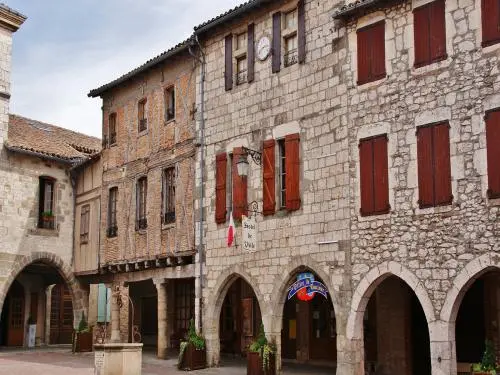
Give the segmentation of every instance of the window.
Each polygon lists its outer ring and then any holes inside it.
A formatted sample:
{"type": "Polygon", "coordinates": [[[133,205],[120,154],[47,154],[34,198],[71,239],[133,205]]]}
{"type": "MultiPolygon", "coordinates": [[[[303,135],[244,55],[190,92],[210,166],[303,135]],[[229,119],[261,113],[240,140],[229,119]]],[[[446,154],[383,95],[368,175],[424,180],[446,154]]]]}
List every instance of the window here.
{"type": "Polygon", "coordinates": [[[45,229],[55,229],[54,201],[54,193],[55,179],[48,177],[40,177],[39,182],[39,216],[38,227],[45,229]]]}
{"type": "Polygon", "coordinates": [[[110,305],[111,297],[111,288],[106,288],[105,284],[100,283],[102,284],[98,284],[98,297],[97,306],[98,310],[97,317],[97,322],[100,323],[110,322],[111,304],[110,305]]]}
{"type": "Polygon", "coordinates": [[[229,220],[229,215],[232,211],[233,207],[233,193],[232,195],[233,187],[233,178],[232,174],[233,172],[232,168],[233,162],[233,154],[229,152],[228,157],[227,178],[227,189],[226,187],[227,195],[227,209],[228,217],[227,217],[229,220]]]}
{"type": "Polygon", "coordinates": [[[298,42],[297,29],[298,24],[297,21],[297,9],[292,10],[284,15],[283,20],[284,23],[283,28],[283,35],[285,47],[284,62],[285,67],[298,63],[298,51],[297,46],[298,42]]]}
{"type": "Polygon", "coordinates": [[[240,156],[246,154],[242,147],[237,147],[233,148],[231,173],[232,173],[231,179],[232,191],[232,204],[231,211],[235,220],[241,220],[242,215],[247,215],[247,204],[248,206],[247,193],[248,177],[239,176],[237,168],[237,163],[240,158],[240,156]]]}
{"type": "Polygon", "coordinates": [[[497,0],[481,0],[482,24],[482,46],[484,47],[495,44],[500,42],[500,2],[497,0]]]}
{"type": "Polygon", "coordinates": [[[165,90],[165,121],[169,121],[174,119],[176,114],[175,111],[175,88],[176,87],[172,86],[165,90]]]}
{"type": "Polygon", "coordinates": [[[109,117],[109,144],[112,145],[116,144],[116,113],[112,113],[109,117]]]}
{"type": "Polygon", "coordinates": [[[387,134],[360,140],[359,146],[360,166],[360,185],[361,207],[360,211],[361,215],[374,215],[388,213],[390,209],[389,200],[388,171],[387,134]]]}
{"type": "Polygon", "coordinates": [[[235,46],[235,50],[234,54],[236,62],[236,84],[239,85],[247,81],[247,51],[248,47],[247,38],[247,32],[236,35],[235,39],[236,41],[235,46]]]}
{"type": "Polygon", "coordinates": [[[357,30],[357,47],[358,85],[378,80],[386,76],[385,61],[385,22],[382,21],[357,30]]]}
{"type": "Polygon", "coordinates": [[[138,122],[139,124],[138,129],[139,133],[147,130],[146,106],[147,101],[146,99],[142,99],[138,104],[138,122]]]}
{"type": "Polygon", "coordinates": [[[137,205],[136,210],[136,227],[138,230],[147,229],[147,214],[146,210],[147,202],[147,177],[142,177],[137,181],[136,198],[137,205]]]}
{"type": "Polygon", "coordinates": [[[81,207],[80,228],[80,244],[87,244],[89,240],[89,235],[90,213],[90,205],[85,205],[81,207]]]}
{"type": "Polygon", "coordinates": [[[279,162],[279,167],[278,171],[279,179],[279,198],[280,208],[286,208],[286,168],[285,145],[285,140],[283,139],[278,140],[279,162]]]}
{"type": "Polygon", "coordinates": [[[440,61],[447,58],[446,49],[445,0],[438,0],[414,9],[414,33],[415,55],[415,67],[419,67],[427,65],[437,61],[440,61]]]}
{"type": "Polygon", "coordinates": [[[194,316],[194,303],[195,299],[194,290],[194,286],[192,281],[177,281],[175,285],[175,322],[176,332],[185,332],[188,330],[190,321],[194,316]]]}
{"type": "Polygon", "coordinates": [[[162,195],[162,202],[163,204],[162,209],[163,215],[162,213],[163,224],[168,224],[176,221],[175,212],[175,185],[176,178],[175,167],[165,169],[163,174],[162,195]]]}
{"type": "Polygon", "coordinates": [[[419,204],[420,208],[430,207],[451,204],[453,197],[451,191],[451,172],[450,157],[449,134],[449,126],[447,122],[418,127],[417,132],[418,183],[419,185],[419,204]]]}
{"type": "Polygon", "coordinates": [[[108,205],[108,211],[107,234],[108,237],[117,237],[117,202],[118,188],[114,187],[109,190],[108,205]]]}
{"type": "Polygon", "coordinates": [[[485,117],[486,125],[487,166],[488,170],[488,197],[491,199],[496,198],[500,198],[500,146],[500,110],[499,109],[488,112],[485,117]]]}

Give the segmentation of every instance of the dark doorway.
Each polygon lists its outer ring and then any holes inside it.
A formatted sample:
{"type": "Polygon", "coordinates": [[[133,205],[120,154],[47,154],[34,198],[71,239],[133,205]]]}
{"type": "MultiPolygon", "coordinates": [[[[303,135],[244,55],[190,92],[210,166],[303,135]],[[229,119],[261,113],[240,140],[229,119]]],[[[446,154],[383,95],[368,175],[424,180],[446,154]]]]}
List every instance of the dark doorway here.
{"type": "Polygon", "coordinates": [[[50,344],[69,344],[72,342],[73,322],[73,308],[71,295],[68,288],[65,284],[57,284],[52,288],[51,295],[50,333],[50,344]]]}
{"type": "Polygon", "coordinates": [[[3,306],[6,306],[5,313],[1,319],[5,318],[5,333],[4,335],[6,346],[23,346],[25,324],[25,294],[24,287],[19,282],[15,280],[10,288],[3,306]]]}

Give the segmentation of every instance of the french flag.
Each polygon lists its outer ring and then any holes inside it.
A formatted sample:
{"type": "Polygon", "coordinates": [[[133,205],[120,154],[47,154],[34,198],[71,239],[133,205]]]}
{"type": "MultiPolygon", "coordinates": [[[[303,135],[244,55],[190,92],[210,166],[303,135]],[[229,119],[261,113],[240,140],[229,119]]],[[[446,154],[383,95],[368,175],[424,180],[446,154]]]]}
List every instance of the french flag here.
{"type": "Polygon", "coordinates": [[[229,225],[227,235],[227,243],[228,247],[231,247],[234,241],[235,232],[235,228],[233,216],[232,212],[231,211],[229,225]]]}

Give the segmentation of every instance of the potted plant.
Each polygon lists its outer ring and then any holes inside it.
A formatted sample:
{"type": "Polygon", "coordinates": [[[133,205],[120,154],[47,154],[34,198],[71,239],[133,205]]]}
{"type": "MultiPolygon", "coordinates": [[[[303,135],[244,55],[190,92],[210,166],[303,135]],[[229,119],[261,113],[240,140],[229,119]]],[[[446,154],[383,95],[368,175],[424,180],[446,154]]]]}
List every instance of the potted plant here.
{"type": "Polygon", "coordinates": [[[77,329],[73,332],[73,352],[88,352],[92,351],[93,347],[93,336],[91,327],[88,326],[84,313],[83,313],[77,329]]]}
{"type": "Polygon", "coordinates": [[[263,324],[261,324],[257,339],[249,346],[247,356],[247,375],[276,375],[275,366],[276,345],[273,343],[269,343],[265,335],[263,324]]]}
{"type": "Polygon", "coordinates": [[[48,211],[43,211],[41,214],[43,225],[44,228],[49,229],[53,229],[54,227],[54,215],[52,211],[50,210],[46,210],[48,211]]]}
{"type": "Polygon", "coordinates": [[[178,367],[179,369],[188,371],[202,369],[206,367],[206,351],[205,340],[202,336],[197,334],[194,325],[194,320],[191,320],[187,335],[185,341],[181,341],[178,362],[178,367]]]}
{"type": "Polygon", "coordinates": [[[481,363],[473,364],[472,369],[473,374],[478,375],[497,375],[498,366],[496,361],[496,357],[493,342],[486,340],[485,343],[485,351],[484,351],[481,363]]]}

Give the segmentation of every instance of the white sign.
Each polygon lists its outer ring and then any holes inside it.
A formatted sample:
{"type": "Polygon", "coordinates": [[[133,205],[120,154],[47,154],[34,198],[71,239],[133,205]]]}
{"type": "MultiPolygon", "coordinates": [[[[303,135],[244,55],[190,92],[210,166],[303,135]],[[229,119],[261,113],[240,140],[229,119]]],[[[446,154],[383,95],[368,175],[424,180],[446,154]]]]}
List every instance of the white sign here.
{"type": "Polygon", "coordinates": [[[104,351],[95,351],[94,354],[95,352],[94,374],[96,375],[100,375],[103,373],[104,369],[104,361],[105,355],[104,351]]]}
{"type": "Polygon", "coordinates": [[[243,250],[246,251],[252,251],[252,252],[257,250],[257,225],[254,217],[250,217],[242,216],[242,234],[243,250]]]}
{"type": "Polygon", "coordinates": [[[32,325],[33,324],[30,324],[28,330],[28,347],[31,348],[35,347],[36,329],[36,324],[32,325]]]}

